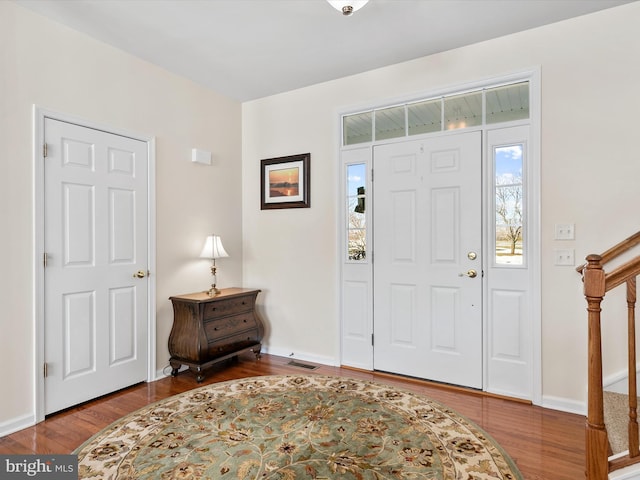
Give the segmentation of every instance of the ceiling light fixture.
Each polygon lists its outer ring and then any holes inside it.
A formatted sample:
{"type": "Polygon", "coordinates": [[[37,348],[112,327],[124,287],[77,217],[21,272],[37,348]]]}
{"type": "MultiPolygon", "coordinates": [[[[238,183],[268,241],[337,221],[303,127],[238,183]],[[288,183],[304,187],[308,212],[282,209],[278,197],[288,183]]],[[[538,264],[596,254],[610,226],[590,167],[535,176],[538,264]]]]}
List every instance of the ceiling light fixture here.
{"type": "Polygon", "coordinates": [[[341,12],[345,16],[350,16],[356,11],[363,7],[369,0],[327,0],[335,9],[341,12]]]}

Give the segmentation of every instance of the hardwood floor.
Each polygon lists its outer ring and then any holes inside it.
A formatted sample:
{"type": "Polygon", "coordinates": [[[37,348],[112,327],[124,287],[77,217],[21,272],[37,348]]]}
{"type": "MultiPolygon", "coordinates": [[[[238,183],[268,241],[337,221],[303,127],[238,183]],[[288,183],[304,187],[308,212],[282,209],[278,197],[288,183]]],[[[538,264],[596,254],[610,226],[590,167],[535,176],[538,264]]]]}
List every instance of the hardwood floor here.
{"type": "Polygon", "coordinates": [[[304,368],[288,365],[289,359],[268,355],[257,361],[250,354],[241,357],[239,361],[219,364],[206,371],[205,381],[198,385],[192,372],[182,372],[176,377],[168,377],[152,383],[139,384],[96,400],[91,401],[50,416],[40,424],[0,438],[0,454],[69,453],[98,431],[127,414],[150,403],[201,385],[251,376],[293,374],[312,374],[335,375],[364,379],[395,386],[421,394],[445,404],[475,422],[496,440],[516,463],[526,480],[575,480],[585,478],[584,470],[585,448],[584,433],[585,417],[546,409],[520,402],[484,395],[479,393],[386,374],[323,366],[311,371],[304,368]]]}

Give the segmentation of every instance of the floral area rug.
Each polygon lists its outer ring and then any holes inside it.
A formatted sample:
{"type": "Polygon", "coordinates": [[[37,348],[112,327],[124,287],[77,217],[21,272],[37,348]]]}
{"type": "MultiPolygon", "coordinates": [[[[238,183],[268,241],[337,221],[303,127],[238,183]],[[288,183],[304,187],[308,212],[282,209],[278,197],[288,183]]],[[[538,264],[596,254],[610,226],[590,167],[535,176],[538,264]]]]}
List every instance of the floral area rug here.
{"type": "Polygon", "coordinates": [[[445,406],[419,395],[376,383],[337,377],[306,375],[256,377],[204,386],[152,404],[122,418],[93,437],[75,451],[79,458],[79,479],[240,479],[282,480],[301,479],[428,479],[438,480],[523,479],[507,454],[476,425],[445,406]]]}

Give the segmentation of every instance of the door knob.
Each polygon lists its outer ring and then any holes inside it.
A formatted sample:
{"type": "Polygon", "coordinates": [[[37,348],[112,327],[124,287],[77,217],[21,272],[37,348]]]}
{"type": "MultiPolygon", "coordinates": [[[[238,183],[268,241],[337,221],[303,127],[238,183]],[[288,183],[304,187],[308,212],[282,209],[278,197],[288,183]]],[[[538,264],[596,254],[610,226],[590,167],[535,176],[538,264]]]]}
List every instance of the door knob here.
{"type": "Polygon", "coordinates": [[[471,269],[466,272],[462,273],[459,274],[460,277],[465,276],[472,278],[474,278],[477,276],[477,272],[475,269],[471,269]]]}
{"type": "Polygon", "coordinates": [[[146,272],[140,270],[133,274],[133,278],[144,278],[146,276],[146,272]]]}

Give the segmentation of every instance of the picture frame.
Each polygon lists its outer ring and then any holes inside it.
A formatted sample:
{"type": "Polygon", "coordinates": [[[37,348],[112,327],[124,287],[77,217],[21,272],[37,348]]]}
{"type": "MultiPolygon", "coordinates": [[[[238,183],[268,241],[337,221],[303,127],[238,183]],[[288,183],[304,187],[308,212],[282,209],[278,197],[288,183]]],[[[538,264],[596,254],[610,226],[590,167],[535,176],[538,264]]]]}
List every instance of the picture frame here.
{"type": "Polygon", "coordinates": [[[310,208],[310,153],[300,154],[261,160],[261,210],[293,208],[310,208]]]}

